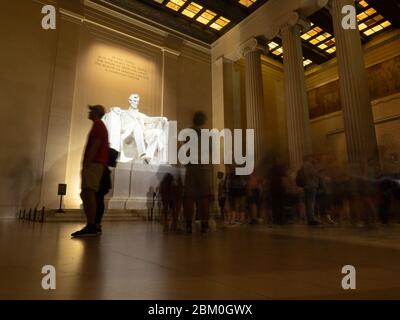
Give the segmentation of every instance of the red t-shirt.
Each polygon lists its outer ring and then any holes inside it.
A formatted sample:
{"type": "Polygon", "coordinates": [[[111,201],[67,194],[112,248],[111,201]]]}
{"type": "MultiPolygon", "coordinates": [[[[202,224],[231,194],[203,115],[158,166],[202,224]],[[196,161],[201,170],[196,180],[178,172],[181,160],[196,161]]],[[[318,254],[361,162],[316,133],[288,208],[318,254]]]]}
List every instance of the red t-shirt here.
{"type": "Polygon", "coordinates": [[[95,140],[100,140],[100,145],[92,161],[93,162],[100,163],[106,166],[108,165],[109,147],[108,133],[107,129],[104,124],[99,118],[93,121],[93,125],[89,134],[84,154],[84,163],[87,158],[87,154],[90,148],[93,144],[95,140]]]}

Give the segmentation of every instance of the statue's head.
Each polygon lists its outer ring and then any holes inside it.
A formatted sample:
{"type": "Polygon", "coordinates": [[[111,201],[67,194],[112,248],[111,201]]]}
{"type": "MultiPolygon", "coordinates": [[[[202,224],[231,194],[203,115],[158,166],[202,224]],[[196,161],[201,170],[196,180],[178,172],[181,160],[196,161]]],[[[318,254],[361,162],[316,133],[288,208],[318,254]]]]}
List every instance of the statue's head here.
{"type": "Polygon", "coordinates": [[[139,94],[132,94],[129,98],[128,100],[130,105],[132,108],[137,109],[139,104],[140,98],[139,94]]]}

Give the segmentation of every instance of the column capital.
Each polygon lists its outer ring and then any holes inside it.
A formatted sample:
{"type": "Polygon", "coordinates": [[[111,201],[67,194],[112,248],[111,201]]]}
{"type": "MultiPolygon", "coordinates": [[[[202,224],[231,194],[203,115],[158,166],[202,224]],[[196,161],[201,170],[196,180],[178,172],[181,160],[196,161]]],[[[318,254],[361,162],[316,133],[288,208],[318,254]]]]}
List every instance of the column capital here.
{"type": "Polygon", "coordinates": [[[272,30],[272,35],[270,35],[270,39],[272,39],[276,36],[281,35],[282,30],[287,29],[285,28],[299,26],[301,31],[304,33],[311,29],[311,25],[310,21],[301,18],[298,12],[294,11],[288,15],[281,19],[276,23],[276,27],[272,30]]]}
{"type": "Polygon", "coordinates": [[[266,49],[267,48],[263,47],[257,39],[253,37],[254,38],[251,38],[246,41],[238,46],[236,53],[236,57],[239,61],[239,59],[246,56],[246,54],[252,51],[257,51],[257,50],[261,51],[265,51],[266,49]]]}

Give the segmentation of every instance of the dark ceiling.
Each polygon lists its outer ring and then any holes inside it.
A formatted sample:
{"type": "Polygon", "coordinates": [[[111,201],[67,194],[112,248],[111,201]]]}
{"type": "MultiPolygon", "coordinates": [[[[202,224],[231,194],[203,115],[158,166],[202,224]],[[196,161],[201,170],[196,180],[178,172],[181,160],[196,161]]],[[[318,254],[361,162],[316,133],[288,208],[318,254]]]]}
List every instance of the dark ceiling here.
{"type": "MultiPolygon", "coordinates": [[[[188,0],[176,12],[165,5],[171,0],[94,0],[104,5],[110,4],[146,18],[160,24],[208,44],[212,43],[225,33],[235,26],[269,0],[258,0],[252,5],[248,7],[239,4],[239,0],[194,0],[194,2],[203,7],[194,17],[190,18],[181,13],[192,1],[188,0]],[[207,25],[197,22],[196,18],[202,14],[206,9],[210,10],[217,14],[207,25]],[[212,28],[209,26],[221,16],[231,21],[219,31],[212,28]]],[[[390,22],[391,26],[367,36],[363,31],[361,34],[363,43],[367,42],[374,36],[381,33],[400,26],[400,0],[363,0],[368,3],[367,8],[373,7],[376,11],[371,17],[381,16],[386,20],[390,22]]],[[[312,37],[306,41],[303,38],[303,50],[304,58],[312,60],[312,64],[320,64],[329,60],[335,56],[334,52],[328,53],[324,50],[322,50],[316,45],[309,42],[314,38],[312,37]]],[[[314,25],[322,29],[320,35],[327,31],[330,35],[332,40],[334,34],[333,30],[332,17],[327,9],[323,8],[308,18],[314,25]]],[[[365,9],[361,4],[357,4],[357,13],[360,14],[365,9]]],[[[281,40],[277,38],[272,40],[281,47],[281,40]]],[[[281,60],[282,56],[278,56],[271,53],[271,57],[281,60]]],[[[375,25],[368,24],[368,28],[378,25],[381,22],[375,22],[375,25]]]]}
{"type": "Polygon", "coordinates": [[[173,11],[164,5],[170,0],[164,0],[160,3],[153,0],[105,0],[97,2],[105,3],[109,3],[151,20],[201,41],[210,44],[217,40],[221,36],[269,0],[258,0],[248,8],[240,4],[238,0],[193,0],[204,8],[196,15],[200,15],[203,11],[207,9],[211,10],[217,14],[216,18],[219,16],[223,16],[231,21],[228,25],[219,31],[212,29],[208,26],[197,22],[195,19],[191,19],[181,14],[181,11],[193,1],[186,1],[185,5],[178,11],[173,11]]]}

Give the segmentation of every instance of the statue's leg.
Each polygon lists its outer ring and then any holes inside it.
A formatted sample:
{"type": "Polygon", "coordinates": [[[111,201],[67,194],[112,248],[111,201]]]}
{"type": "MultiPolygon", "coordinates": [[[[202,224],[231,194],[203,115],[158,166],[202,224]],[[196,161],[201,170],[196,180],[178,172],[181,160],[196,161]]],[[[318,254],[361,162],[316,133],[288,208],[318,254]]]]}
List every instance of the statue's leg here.
{"type": "Polygon", "coordinates": [[[155,154],[156,149],[157,149],[158,144],[156,140],[157,139],[153,139],[153,140],[148,146],[147,151],[146,153],[149,158],[153,159],[155,154]]]}
{"type": "Polygon", "coordinates": [[[156,153],[157,149],[161,149],[162,147],[160,140],[161,139],[160,135],[162,132],[156,129],[155,129],[151,139],[150,140],[147,147],[146,153],[149,158],[154,159],[155,151],[156,153]]]}
{"type": "Polygon", "coordinates": [[[143,134],[142,128],[138,126],[134,126],[133,131],[134,136],[136,144],[139,157],[144,156],[146,153],[146,149],[143,134]]]}

